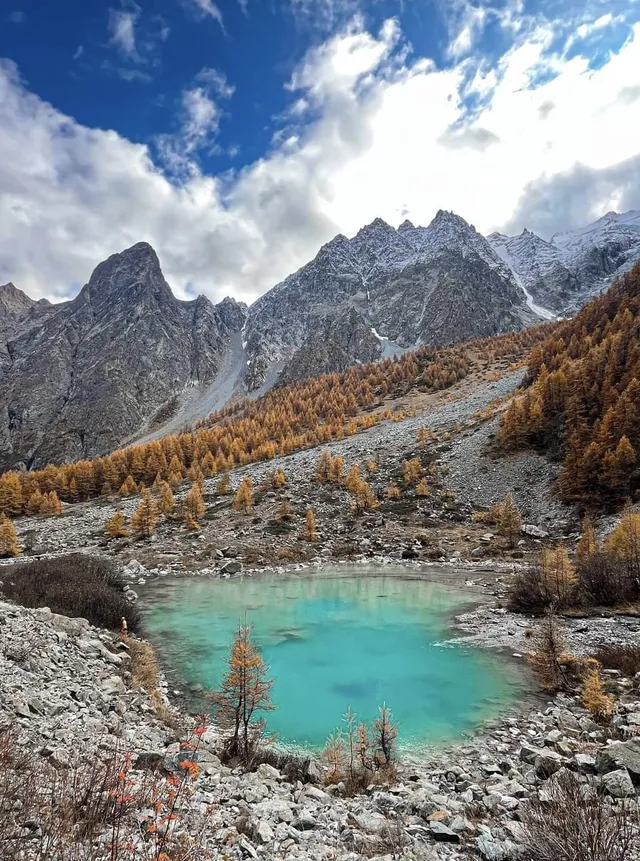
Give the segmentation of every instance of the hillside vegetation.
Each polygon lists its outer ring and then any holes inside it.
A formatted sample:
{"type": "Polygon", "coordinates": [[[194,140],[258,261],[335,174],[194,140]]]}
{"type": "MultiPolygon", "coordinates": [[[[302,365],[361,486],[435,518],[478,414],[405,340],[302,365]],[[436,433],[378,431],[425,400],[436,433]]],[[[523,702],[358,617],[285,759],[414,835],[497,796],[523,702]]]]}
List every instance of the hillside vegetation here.
{"type": "Polygon", "coordinates": [[[529,386],[524,396],[514,401],[503,417],[498,437],[499,444],[505,449],[517,449],[529,446],[563,460],[564,468],[558,480],[558,490],[564,500],[611,506],[638,495],[640,483],[640,269],[640,263],[610,287],[606,293],[590,302],[576,317],[555,327],[544,341],[532,350],[529,365],[529,386]]]}
{"type": "Polygon", "coordinates": [[[235,466],[264,460],[356,433],[386,420],[403,418],[403,413],[393,413],[385,399],[404,395],[412,390],[431,392],[446,389],[476,370],[485,369],[497,358],[507,362],[523,360],[534,345],[542,341],[551,328],[546,324],[523,331],[442,349],[424,347],[395,359],[355,366],[346,371],[296,383],[273,390],[261,399],[244,401],[214,414],[193,430],[118,451],[108,456],[61,465],[50,465],[38,471],[12,471],[0,476],[0,511],[11,517],[25,513],[59,513],[59,500],[75,502],[99,496],[131,496],[160,478],[175,488],[187,477],[192,481],[226,472],[235,466]]]}

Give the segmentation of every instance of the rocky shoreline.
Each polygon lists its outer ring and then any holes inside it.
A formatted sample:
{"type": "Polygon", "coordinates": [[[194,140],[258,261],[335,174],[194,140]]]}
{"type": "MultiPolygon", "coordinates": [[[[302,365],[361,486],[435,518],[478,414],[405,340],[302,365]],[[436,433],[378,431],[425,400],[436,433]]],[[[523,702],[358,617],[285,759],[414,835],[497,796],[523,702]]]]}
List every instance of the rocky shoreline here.
{"type": "MultiPolygon", "coordinates": [[[[503,718],[484,725],[474,737],[425,756],[424,760],[400,763],[397,785],[372,787],[364,794],[350,799],[322,783],[319,769],[311,769],[315,782],[303,783],[266,764],[247,775],[220,764],[215,731],[207,729],[196,757],[200,767],[191,798],[182,813],[185,833],[199,833],[211,858],[230,859],[255,858],[315,861],[397,858],[426,860],[483,858],[487,861],[507,861],[525,856],[526,840],[520,815],[531,797],[550,797],[562,774],[573,773],[582,783],[600,787],[608,803],[623,801],[637,812],[640,787],[640,678],[624,679],[615,671],[604,671],[608,687],[619,701],[610,728],[596,724],[574,696],[536,697],[503,718]]],[[[147,762],[162,763],[166,775],[175,772],[179,724],[188,724],[187,717],[174,714],[170,727],[145,692],[134,685],[128,652],[115,637],[80,620],[0,602],[0,690],[0,728],[8,728],[36,759],[62,770],[81,759],[109,756],[115,748],[133,755],[132,781],[143,781],[147,762]]],[[[500,584],[483,572],[484,586],[467,584],[475,607],[457,616],[458,640],[520,652],[527,622],[503,611],[488,599],[500,584]]],[[[566,621],[572,650],[593,645],[598,635],[612,641],[637,642],[640,620],[619,618],[566,621]]]]}

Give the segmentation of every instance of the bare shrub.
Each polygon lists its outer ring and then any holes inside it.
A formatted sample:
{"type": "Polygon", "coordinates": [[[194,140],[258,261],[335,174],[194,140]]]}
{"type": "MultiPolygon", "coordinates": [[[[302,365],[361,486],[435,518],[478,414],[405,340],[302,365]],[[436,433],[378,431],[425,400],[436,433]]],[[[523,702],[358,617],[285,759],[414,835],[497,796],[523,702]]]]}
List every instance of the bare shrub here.
{"type": "Polygon", "coordinates": [[[136,631],[140,626],[141,618],[138,609],[128,601],[123,592],[124,582],[117,568],[111,561],[74,553],[66,556],[13,565],[4,569],[2,591],[7,598],[25,606],[35,608],[46,606],[53,612],[73,617],[86,618],[91,624],[113,630],[120,630],[122,617],[126,619],[129,631],[136,631]]]}
{"type": "Polygon", "coordinates": [[[343,783],[346,795],[354,795],[364,791],[371,784],[394,784],[398,778],[395,763],[395,745],[398,733],[397,726],[393,721],[390,709],[384,705],[379,710],[379,716],[370,727],[363,723],[357,723],[356,716],[350,706],[343,718],[344,727],[333,733],[327,741],[322,756],[328,768],[326,779],[327,784],[343,783]]]}
{"type": "Polygon", "coordinates": [[[600,604],[606,606],[615,606],[637,598],[640,593],[640,586],[632,569],[624,560],[619,559],[608,553],[600,552],[579,560],[577,570],[580,586],[590,604],[600,604]]]}
{"type": "Polygon", "coordinates": [[[594,783],[582,784],[572,772],[562,772],[547,782],[544,789],[550,793],[550,801],[543,801],[537,796],[530,801],[522,813],[522,820],[526,834],[525,844],[527,861],[629,861],[634,851],[640,848],[637,831],[639,815],[625,802],[618,802],[615,806],[607,801],[594,783]]]}
{"type": "Polygon", "coordinates": [[[564,638],[558,627],[556,619],[552,612],[548,612],[540,624],[532,639],[535,650],[527,655],[527,660],[542,688],[548,691],[557,691],[567,688],[569,684],[569,677],[567,665],[570,656],[566,655],[564,638]]]}
{"type": "Polygon", "coordinates": [[[517,574],[511,586],[509,596],[509,605],[511,610],[537,614],[545,612],[550,608],[560,610],[575,606],[580,602],[577,576],[565,549],[560,546],[542,549],[539,557],[531,567],[517,574]]]}
{"type": "Polygon", "coordinates": [[[202,843],[206,819],[189,833],[185,831],[183,813],[193,793],[193,783],[199,772],[197,755],[205,725],[201,722],[190,739],[181,743],[181,751],[174,771],[169,775],[158,769],[141,772],[134,769],[131,757],[115,749],[104,761],[92,756],[68,768],[57,768],[22,747],[8,731],[0,731],[0,858],[4,861],[167,861],[208,860],[212,857],[202,843]]]}
{"type": "Polygon", "coordinates": [[[599,647],[594,656],[599,663],[606,669],[615,669],[620,671],[622,675],[631,678],[640,672],[640,644],[634,644],[619,645],[615,644],[608,644],[599,647]]]}

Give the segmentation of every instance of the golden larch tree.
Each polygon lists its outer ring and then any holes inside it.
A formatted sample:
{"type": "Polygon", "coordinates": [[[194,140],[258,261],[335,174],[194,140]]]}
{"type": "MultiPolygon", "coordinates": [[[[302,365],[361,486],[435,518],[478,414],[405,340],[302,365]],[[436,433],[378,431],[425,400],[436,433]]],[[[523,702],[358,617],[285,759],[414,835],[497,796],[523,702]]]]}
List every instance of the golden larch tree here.
{"type": "Polygon", "coordinates": [[[345,483],[345,487],[352,495],[356,494],[363,480],[358,466],[354,464],[349,471],[345,483]]]}
{"type": "Polygon", "coordinates": [[[105,528],[105,535],[109,538],[114,538],[125,537],[130,534],[126,528],[124,515],[121,509],[117,509],[114,515],[106,521],[105,528]]]}
{"type": "Polygon", "coordinates": [[[582,704],[590,713],[595,720],[601,723],[607,723],[613,714],[615,701],[613,697],[606,694],[604,686],[600,672],[600,668],[597,661],[592,659],[589,661],[590,667],[585,677],[582,685],[581,696],[582,704]]]}
{"type": "Polygon", "coordinates": [[[640,581],[640,513],[629,512],[624,514],[620,522],[605,541],[605,550],[625,565],[631,574],[640,581]]]}
{"type": "Polygon", "coordinates": [[[317,541],[318,537],[316,526],[315,516],[313,510],[309,508],[306,514],[304,533],[303,534],[306,541],[313,542],[317,541]]]}
{"type": "Polygon", "coordinates": [[[418,458],[413,458],[408,460],[403,460],[403,482],[407,485],[416,484],[421,478],[423,474],[422,464],[418,458]]]}
{"type": "Polygon", "coordinates": [[[39,513],[44,499],[44,495],[38,487],[29,497],[26,508],[27,512],[31,514],[35,514],[39,513]]]}
{"type": "Polygon", "coordinates": [[[499,532],[506,538],[510,547],[514,547],[517,539],[521,533],[522,525],[522,518],[519,510],[511,493],[508,493],[501,505],[498,527],[499,532]]]}
{"type": "Polygon", "coordinates": [[[217,494],[221,495],[225,495],[229,493],[231,489],[230,477],[228,473],[224,472],[221,476],[217,484],[216,489],[217,494]]]}
{"type": "Polygon", "coordinates": [[[158,505],[148,489],[144,489],[138,507],[131,517],[130,525],[133,532],[141,537],[149,537],[154,533],[159,517],[158,505]]]}
{"type": "Polygon", "coordinates": [[[245,514],[249,514],[253,508],[254,503],[253,488],[253,483],[251,477],[247,476],[241,481],[233,501],[232,506],[235,510],[241,511],[245,514]]]}
{"type": "Polygon", "coordinates": [[[427,478],[423,477],[418,483],[416,487],[416,496],[421,497],[429,497],[431,494],[431,492],[427,478]]]}
{"type": "Polygon", "coordinates": [[[571,605],[578,582],[576,573],[565,548],[559,545],[545,548],[541,551],[539,564],[542,589],[546,606],[560,608],[571,605]]]}
{"type": "Polygon", "coordinates": [[[320,454],[316,467],[316,478],[321,483],[328,483],[331,479],[331,471],[333,458],[329,450],[325,449],[320,454]]]}
{"type": "Polygon", "coordinates": [[[270,479],[271,485],[273,489],[277,489],[283,487],[287,483],[287,479],[284,471],[280,468],[276,468],[271,474],[270,479]]]}
{"type": "Polygon", "coordinates": [[[195,483],[187,494],[184,499],[184,508],[191,518],[197,522],[202,518],[205,512],[205,505],[199,484],[195,483]]]}
{"type": "Polygon", "coordinates": [[[212,696],[217,723],[226,737],[226,752],[231,757],[237,757],[248,765],[263,736],[266,723],[264,717],[257,718],[256,713],[272,711],[275,707],[271,699],[271,690],[275,681],[269,678],[269,670],[252,638],[252,627],[246,623],[238,628],[227,663],[227,668],[220,687],[212,696]]]}
{"type": "Polygon", "coordinates": [[[23,505],[23,500],[22,485],[18,473],[14,472],[8,472],[0,477],[0,511],[10,517],[18,515],[22,513],[23,505]]]}
{"type": "Polygon", "coordinates": [[[118,493],[120,497],[126,497],[134,495],[138,492],[138,488],[132,476],[128,474],[120,487],[118,493]]]}
{"type": "Polygon", "coordinates": [[[53,516],[60,515],[63,510],[62,504],[55,490],[51,490],[48,494],[44,494],[39,513],[45,516],[53,516]]]}
{"type": "Polygon", "coordinates": [[[397,500],[401,498],[401,490],[396,484],[392,483],[386,488],[386,493],[387,499],[392,500],[397,500]]]}
{"type": "Polygon", "coordinates": [[[158,503],[160,511],[165,517],[169,517],[173,513],[175,505],[175,499],[170,484],[167,482],[161,481],[158,487],[158,503]]]}
{"type": "Polygon", "coordinates": [[[4,513],[0,513],[0,557],[14,557],[19,555],[21,551],[13,523],[4,513]]]}

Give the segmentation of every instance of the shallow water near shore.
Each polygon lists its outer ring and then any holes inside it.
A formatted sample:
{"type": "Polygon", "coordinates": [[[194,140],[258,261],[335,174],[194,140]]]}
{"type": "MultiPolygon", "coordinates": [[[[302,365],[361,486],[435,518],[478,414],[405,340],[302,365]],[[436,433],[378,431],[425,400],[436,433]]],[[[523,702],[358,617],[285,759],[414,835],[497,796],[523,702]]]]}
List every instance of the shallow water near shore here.
{"type": "Polygon", "coordinates": [[[372,721],[383,701],[390,706],[399,725],[402,746],[415,749],[457,739],[500,715],[524,696],[525,689],[518,666],[491,651],[444,643],[453,634],[452,615],[470,602],[469,593],[410,575],[406,569],[372,566],[332,566],[300,574],[255,576],[235,579],[164,579],[148,584],[141,597],[146,633],[172,674],[186,685],[214,689],[220,682],[234,633],[246,615],[275,681],[272,698],[278,709],[268,714],[268,728],[285,744],[316,748],[322,746],[350,705],[360,720],[372,721]]]}

